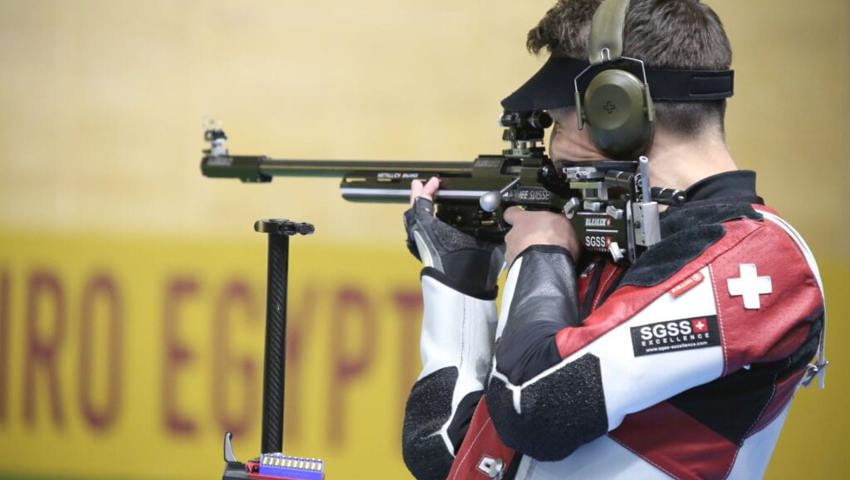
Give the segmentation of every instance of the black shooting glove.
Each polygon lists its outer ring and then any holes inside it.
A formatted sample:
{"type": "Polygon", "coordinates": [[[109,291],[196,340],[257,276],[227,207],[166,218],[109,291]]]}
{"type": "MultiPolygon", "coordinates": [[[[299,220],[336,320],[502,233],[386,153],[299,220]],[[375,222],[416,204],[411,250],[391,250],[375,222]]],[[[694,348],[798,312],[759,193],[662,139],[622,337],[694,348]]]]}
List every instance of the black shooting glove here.
{"type": "Polygon", "coordinates": [[[407,233],[407,245],[412,254],[421,261],[425,267],[425,272],[439,279],[449,286],[465,294],[480,298],[495,298],[497,279],[504,265],[505,245],[478,240],[435,218],[432,200],[422,197],[418,197],[411,208],[404,213],[404,220],[407,233]]]}

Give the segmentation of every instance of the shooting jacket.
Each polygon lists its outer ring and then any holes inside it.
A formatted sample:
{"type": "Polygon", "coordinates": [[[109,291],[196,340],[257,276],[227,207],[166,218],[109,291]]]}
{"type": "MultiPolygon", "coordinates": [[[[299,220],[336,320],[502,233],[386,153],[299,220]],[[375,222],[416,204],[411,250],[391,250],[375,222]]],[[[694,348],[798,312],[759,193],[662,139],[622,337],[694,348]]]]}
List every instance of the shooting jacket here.
{"type": "MultiPolygon", "coordinates": [[[[470,341],[462,329],[441,328],[442,338],[459,346],[452,357],[432,342],[422,345],[423,363],[429,365],[412,389],[406,410],[403,450],[406,463],[417,479],[551,479],[762,478],[795,391],[808,377],[807,363],[823,347],[824,305],[817,265],[799,235],[756,196],[754,172],[729,172],[705,179],[688,190],[688,202],[661,215],[662,239],[627,268],[603,259],[592,259],[577,267],[568,251],[554,246],[534,246],[522,253],[509,269],[493,346],[470,341]]],[[[485,299],[467,298],[423,274],[426,330],[436,316],[455,315],[452,324],[473,325],[479,315],[495,315],[485,299]]]]}

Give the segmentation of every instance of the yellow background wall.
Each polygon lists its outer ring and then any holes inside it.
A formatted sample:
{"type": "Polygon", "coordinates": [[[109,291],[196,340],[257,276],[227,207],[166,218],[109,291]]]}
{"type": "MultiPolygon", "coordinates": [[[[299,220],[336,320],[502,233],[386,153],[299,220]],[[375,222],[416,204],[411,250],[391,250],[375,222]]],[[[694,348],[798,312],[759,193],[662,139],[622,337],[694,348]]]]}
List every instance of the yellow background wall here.
{"type": "MultiPolygon", "coordinates": [[[[287,453],[326,459],[330,478],[406,478],[398,444],[403,398],[417,372],[417,266],[402,247],[401,207],[343,203],[334,180],[278,179],[266,186],[202,178],[199,169],[203,117],[222,119],[233,151],[293,158],[466,160],[502,149],[496,121],[499,100],[526,79],[543,61],[524,52],[524,35],[551,4],[551,0],[450,2],[336,1],[173,2],[175,1],[0,1],[0,478],[213,478],[221,472],[221,436],[226,428],[236,429],[236,453],[242,460],[258,452],[265,240],[250,228],[255,218],[287,217],[316,224],[315,236],[293,239],[289,380],[287,384],[287,453]]],[[[850,101],[846,80],[850,75],[850,4],[845,0],[817,0],[817,7],[790,0],[712,0],[733,41],[737,82],[727,121],[728,140],[740,167],[759,170],[759,192],[807,237],[821,263],[828,294],[830,371],[827,391],[804,390],[798,396],[768,473],[769,478],[842,478],[850,469],[844,446],[850,424],[844,406],[850,392],[845,318],[850,312],[850,234],[843,199],[850,171],[850,101]]]]}

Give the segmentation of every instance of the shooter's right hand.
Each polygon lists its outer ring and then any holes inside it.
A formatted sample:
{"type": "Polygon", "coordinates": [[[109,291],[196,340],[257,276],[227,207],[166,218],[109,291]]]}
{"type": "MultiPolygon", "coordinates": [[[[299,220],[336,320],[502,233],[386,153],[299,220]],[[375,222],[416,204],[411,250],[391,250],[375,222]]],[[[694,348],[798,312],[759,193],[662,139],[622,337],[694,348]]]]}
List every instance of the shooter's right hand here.
{"type": "Polygon", "coordinates": [[[423,265],[448,285],[463,293],[481,298],[495,298],[498,275],[504,265],[504,245],[478,240],[439,220],[434,217],[433,197],[439,188],[439,179],[433,176],[424,186],[420,180],[414,180],[411,185],[411,208],[405,212],[404,219],[407,236],[407,245],[412,254],[422,261],[423,265]]]}

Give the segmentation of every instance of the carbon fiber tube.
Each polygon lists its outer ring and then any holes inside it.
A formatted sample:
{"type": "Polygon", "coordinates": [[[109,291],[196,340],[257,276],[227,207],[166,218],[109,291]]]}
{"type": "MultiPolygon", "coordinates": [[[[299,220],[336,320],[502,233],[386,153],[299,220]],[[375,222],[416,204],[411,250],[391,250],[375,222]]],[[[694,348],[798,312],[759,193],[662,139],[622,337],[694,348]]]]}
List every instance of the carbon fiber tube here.
{"type": "Polygon", "coordinates": [[[263,403],[261,445],[261,453],[269,453],[282,452],[285,387],[287,293],[289,244],[289,237],[296,234],[307,235],[314,232],[314,226],[308,223],[299,223],[283,219],[266,219],[255,222],[254,227],[255,231],[268,234],[267,285],[266,320],[263,378],[263,403]]]}
{"type": "Polygon", "coordinates": [[[268,232],[267,299],[264,366],[261,453],[282,452],[284,399],[285,393],[285,377],[287,289],[289,237],[284,234],[268,232]]]}

